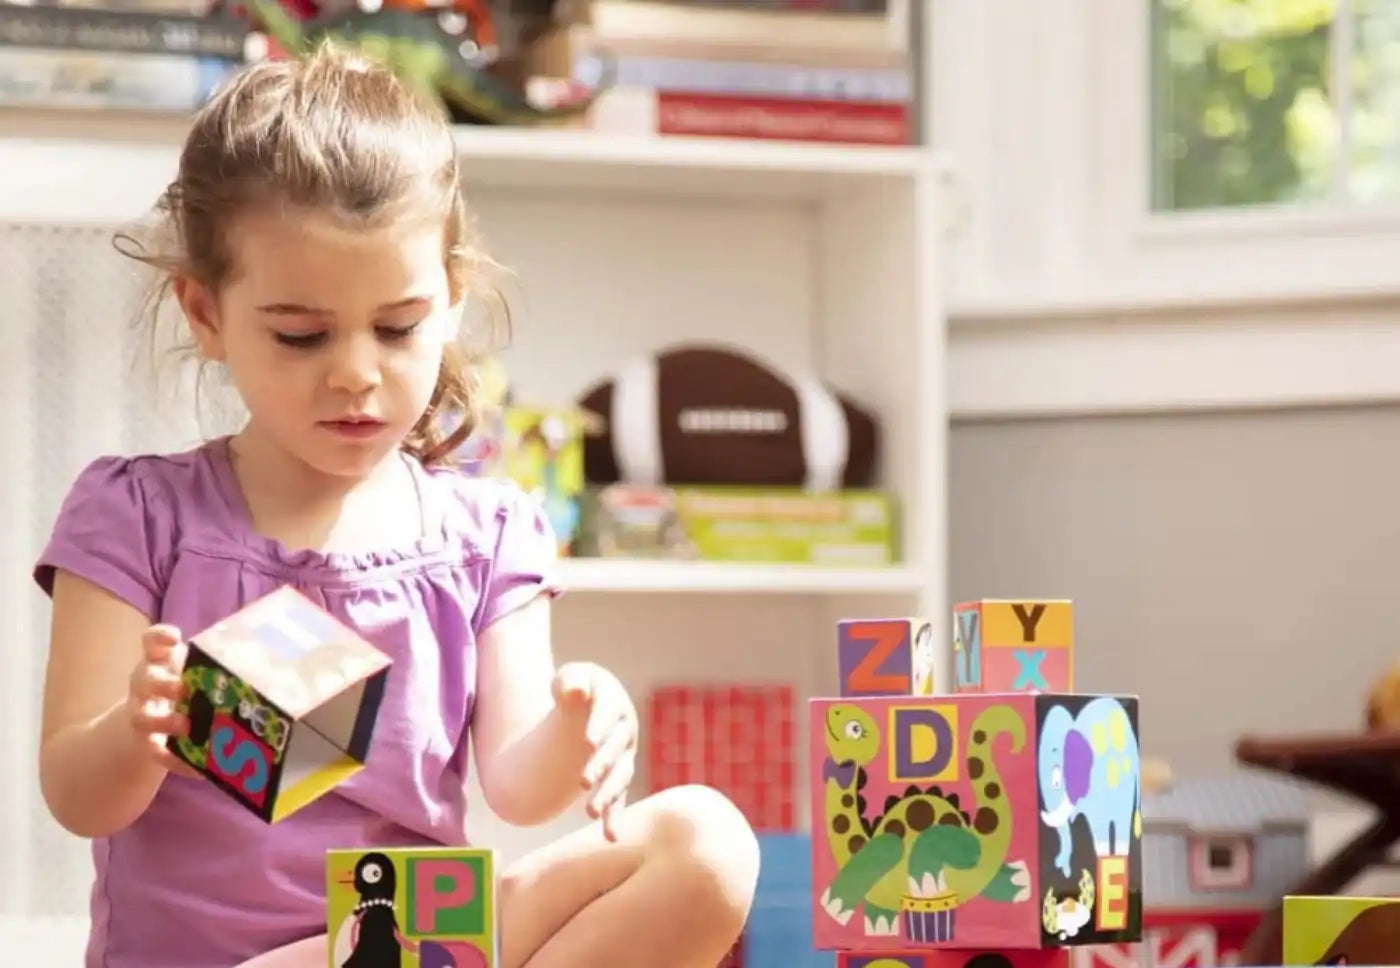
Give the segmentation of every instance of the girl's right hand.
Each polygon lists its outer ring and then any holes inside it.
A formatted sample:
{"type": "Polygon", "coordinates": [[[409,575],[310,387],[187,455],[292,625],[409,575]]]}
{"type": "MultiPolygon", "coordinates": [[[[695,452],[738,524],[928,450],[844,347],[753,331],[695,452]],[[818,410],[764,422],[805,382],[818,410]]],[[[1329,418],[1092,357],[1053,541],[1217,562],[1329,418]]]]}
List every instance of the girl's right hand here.
{"type": "Polygon", "coordinates": [[[191,778],[198,778],[200,774],[166,748],[167,737],[187,734],[189,727],[188,718],[175,711],[175,705],[185,694],[181,678],[186,652],[179,629],[166,625],[156,625],[148,628],[142,635],[142,658],[131,674],[126,708],[129,721],[139,740],[157,763],[170,772],[191,778]]]}

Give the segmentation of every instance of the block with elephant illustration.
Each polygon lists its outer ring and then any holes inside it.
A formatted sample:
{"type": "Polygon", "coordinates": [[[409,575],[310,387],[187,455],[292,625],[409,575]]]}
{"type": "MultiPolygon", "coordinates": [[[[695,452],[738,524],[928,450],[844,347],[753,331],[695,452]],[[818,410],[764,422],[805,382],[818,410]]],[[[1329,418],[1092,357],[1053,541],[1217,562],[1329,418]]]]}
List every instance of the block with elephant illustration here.
{"type": "Polygon", "coordinates": [[[811,788],[814,944],[818,949],[868,953],[907,949],[1036,950],[1078,945],[1131,943],[1141,939],[1140,773],[1137,698],[1070,694],[968,694],[916,697],[821,698],[810,700],[811,788]]]}

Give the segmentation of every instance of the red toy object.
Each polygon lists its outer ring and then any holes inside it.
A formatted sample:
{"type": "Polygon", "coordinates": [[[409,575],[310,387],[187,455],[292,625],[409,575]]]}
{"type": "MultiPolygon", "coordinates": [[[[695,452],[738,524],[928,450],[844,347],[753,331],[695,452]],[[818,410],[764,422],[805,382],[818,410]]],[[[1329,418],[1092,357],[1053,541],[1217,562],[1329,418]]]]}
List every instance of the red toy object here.
{"type": "Polygon", "coordinates": [[[649,767],[652,792],[683,784],[700,783],[714,787],[731,799],[757,831],[786,831],[794,828],[795,736],[792,688],[785,686],[728,686],[673,686],[656,689],[649,698],[649,767]]]}
{"type": "Polygon", "coordinates": [[[1144,912],[1143,942],[1123,945],[1101,945],[1074,949],[1069,962],[1071,968],[1196,968],[1200,966],[1229,966],[1242,964],[1242,952],[1251,934],[1261,922],[1263,912],[1258,910],[1236,911],[1195,911],[1162,913],[1144,912]]]}

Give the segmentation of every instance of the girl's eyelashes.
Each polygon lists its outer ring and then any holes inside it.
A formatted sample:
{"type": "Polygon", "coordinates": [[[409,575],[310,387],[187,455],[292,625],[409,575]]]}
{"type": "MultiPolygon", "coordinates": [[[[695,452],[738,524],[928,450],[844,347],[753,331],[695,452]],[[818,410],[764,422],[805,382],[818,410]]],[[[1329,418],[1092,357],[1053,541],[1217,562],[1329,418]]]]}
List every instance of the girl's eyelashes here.
{"type": "MultiPolygon", "coordinates": [[[[329,337],[326,331],[310,333],[296,333],[274,332],[274,339],[282,345],[299,349],[309,349],[321,345],[329,337]]],[[[391,342],[405,340],[413,336],[422,327],[422,321],[404,326],[377,326],[376,331],[381,338],[391,342]]]]}
{"type": "Polygon", "coordinates": [[[275,332],[274,337],[279,344],[295,348],[310,348],[318,345],[324,341],[327,334],[323,331],[312,333],[291,333],[275,332]]]}
{"type": "Polygon", "coordinates": [[[410,337],[421,328],[422,322],[420,321],[406,326],[381,326],[377,328],[378,333],[385,339],[394,340],[402,340],[410,337]]]}

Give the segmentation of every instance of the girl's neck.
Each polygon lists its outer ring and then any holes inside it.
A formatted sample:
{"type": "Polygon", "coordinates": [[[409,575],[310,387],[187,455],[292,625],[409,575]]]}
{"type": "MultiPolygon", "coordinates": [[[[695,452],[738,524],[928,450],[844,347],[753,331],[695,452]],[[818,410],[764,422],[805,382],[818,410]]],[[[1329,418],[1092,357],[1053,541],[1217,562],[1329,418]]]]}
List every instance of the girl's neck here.
{"type": "Polygon", "coordinates": [[[338,551],[355,552],[399,544],[423,536],[425,523],[416,479],[407,456],[395,450],[364,477],[350,478],[323,474],[292,456],[249,426],[228,441],[228,454],[235,482],[242,496],[252,529],[294,550],[338,551]]]}

